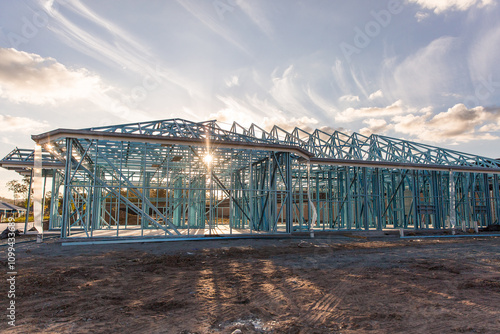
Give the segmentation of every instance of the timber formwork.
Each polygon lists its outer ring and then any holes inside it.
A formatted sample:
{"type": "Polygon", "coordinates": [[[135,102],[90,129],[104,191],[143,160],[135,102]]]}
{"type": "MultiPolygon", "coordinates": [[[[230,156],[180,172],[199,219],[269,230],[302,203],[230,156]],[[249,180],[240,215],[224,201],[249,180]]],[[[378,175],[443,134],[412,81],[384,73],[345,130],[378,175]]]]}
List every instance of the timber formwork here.
{"type": "MultiPolygon", "coordinates": [[[[44,148],[42,158],[43,177],[52,177],[49,229],[61,231],[62,238],[79,237],[174,237],[263,235],[309,231],[355,230],[472,228],[476,224],[480,227],[498,223],[500,214],[499,176],[500,164],[498,160],[378,135],[345,134],[337,131],[331,134],[319,130],[309,133],[298,128],[290,132],[276,126],[267,131],[255,125],[245,128],[236,123],[224,130],[216,121],[198,122],[173,119],[76,130],[60,129],[31,137],[44,148]]],[[[3,167],[29,174],[34,158],[33,151],[16,149],[0,161],[3,167]]]]}

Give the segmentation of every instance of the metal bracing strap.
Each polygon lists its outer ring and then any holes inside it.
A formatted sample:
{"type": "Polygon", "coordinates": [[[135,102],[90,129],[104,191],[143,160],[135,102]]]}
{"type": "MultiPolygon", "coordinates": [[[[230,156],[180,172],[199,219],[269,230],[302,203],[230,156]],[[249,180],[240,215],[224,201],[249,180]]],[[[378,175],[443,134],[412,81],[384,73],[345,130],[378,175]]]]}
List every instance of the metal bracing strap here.
{"type": "Polygon", "coordinates": [[[230,198],[232,198],[235,203],[245,216],[251,221],[252,221],[249,216],[248,216],[244,210],[240,205],[237,200],[237,199],[234,198],[231,193],[224,185],[216,175],[212,172],[211,175],[214,179],[216,182],[230,198]]]}
{"type": "MultiPolygon", "coordinates": [[[[80,167],[83,169],[104,187],[123,200],[131,206],[137,213],[144,212],[142,210],[126,198],[121,195],[121,193],[117,192],[110,186],[98,177],[92,172],[83,166],[80,167]]],[[[167,233],[171,235],[172,233],[165,228],[165,227],[158,223],[150,216],[146,213],[144,213],[147,218],[156,226],[163,230],[167,233]]],[[[180,236],[180,232],[166,219],[164,221],[169,224],[176,233],[180,236]]],[[[128,183],[132,185],[132,191],[135,190],[133,185],[122,175],[128,183]]],[[[150,206],[154,209],[157,208],[152,205],[149,201],[150,206]]],[[[102,157],[109,162],[106,158],[100,154],[98,155],[102,157]]],[[[111,163],[110,166],[114,167],[111,163]]],[[[164,217],[161,213],[160,216],[164,217]]]]}
{"type": "MultiPolygon", "coordinates": [[[[340,218],[340,213],[342,210],[345,204],[348,200],[349,193],[352,186],[356,180],[357,178],[357,174],[354,174],[354,176],[350,183],[349,184],[346,190],[346,193],[341,203],[338,211],[339,213],[333,222],[333,225],[334,227],[337,222],[338,218],[340,218]]],[[[346,168],[346,177],[349,172],[348,168],[347,170],[346,168]]]]}
{"type": "Polygon", "coordinates": [[[70,183],[72,182],[84,160],[86,159],[87,154],[93,143],[93,141],[92,140],[89,144],[89,145],[85,150],[81,157],[81,158],[76,167],[73,174],[70,179],[70,183]]]}
{"type": "MultiPolygon", "coordinates": [[[[134,185],[116,168],[112,162],[100,153],[98,153],[99,157],[103,158],[122,179],[125,180],[133,192],[134,192],[138,195],[142,195],[141,194],[137,192],[134,185]]],[[[179,235],[181,234],[177,229],[170,221],[170,220],[163,215],[148,199],[144,197],[143,200],[150,207],[154,210],[156,214],[163,218],[166,224],[179,235]]],[[[144,212],[143,210],[139,210],[139,212],[144,212]]]]}
{"type": "MultiPolygon", "coordinates": [[[[139,213],[144,211],[137,206],[132,202],[125,197],[119,192],[117,192],[112,188],[108,186],[102,181],[100,180],[101,183],[111,192],[116,196],[117,196],[126,203],[139,213]]],[[[164,226],[160,224],[152,217],[148,214],[144,212],[144,216],[157,227],[165,231],[167,234],[172,235],[172,233],[168,230],[164,226]]],[[[180,235],[180,233],[175,229],[178,235],[180,235]]]]}
{"type": "MultiPolygon", "coordinates": [[[[257,228],[261,228],[265,212],[266,209],[269,201],[269,197],[271,192],[272,191],[268,189],[265,200],[262,210],[258,225],[257,224],[257,228]]],[[[271,175],[270,183],[271,185],[274,183],[277,167],[278,169],[278,165],[276,162],[273,167],[273,171],[271,175]]],[[[265,174],[267,173],[263,173],[263,177],[265,177],[265,174]]],[[[264,180],[263,179],[262,184],[264,184],[264,180]]]]}
{"type": "MultiPolygon", "coordinates": [[[[220,180],[215,174],[212,170],[211,173],[211,175],[216,182],[223,190],[235,203],[241,211],[249,220],[249,221],[253,221],[252,220],[247,214],[238,202],[238,200],[233,197],[231,193],[224,185],[220,180]]],[[[194,150],[192,146],[189,146],[191,150],[195,156],[199,157],[198,153],[194,150]]],[[[241,179],[240,182],[241,184],[241,179]]]]}
{"type": "Polygon", "coordinates": [[[405,170],[403,174],[401,175],[401,179],[398,185],[394,191],[382,215],[380,216],[382,217],[385,215],[389,208],[396,195],[396,194],[400,187],[404,182],[406,175],[409,170],[405,170]]]}

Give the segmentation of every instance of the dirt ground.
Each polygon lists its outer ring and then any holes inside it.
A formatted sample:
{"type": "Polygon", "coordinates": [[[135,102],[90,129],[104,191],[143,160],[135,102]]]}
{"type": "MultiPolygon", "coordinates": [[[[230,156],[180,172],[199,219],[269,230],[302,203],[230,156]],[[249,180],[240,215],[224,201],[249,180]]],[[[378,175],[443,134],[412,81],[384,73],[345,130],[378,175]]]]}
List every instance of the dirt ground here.
{"type": "MultiPolygon", "coordinates": [[[[0,323],[0,332],[18,333],[232,333],[239,328],[242,333],[500,333],[500,238],[422,239],[402,240],[396,237],[380,239],[348,236],[331,236],[313,239],[301,238],[256,240],[252,239],[81,246],[62,246],[58,239],[49,240],[42,244],[30,243],[18,244],[16,250],[18,273],[16,284],[16,327],[10,329],[4,314],[0,323]]],[[[2,265],[5,269],[5,247],[0,247],[2,265]]],[[[0,289],[7,295],[7,281],[1,280],[0,289]]],[[[7,298],[3,298],[2,309],[6,310],[7,298]]]]}

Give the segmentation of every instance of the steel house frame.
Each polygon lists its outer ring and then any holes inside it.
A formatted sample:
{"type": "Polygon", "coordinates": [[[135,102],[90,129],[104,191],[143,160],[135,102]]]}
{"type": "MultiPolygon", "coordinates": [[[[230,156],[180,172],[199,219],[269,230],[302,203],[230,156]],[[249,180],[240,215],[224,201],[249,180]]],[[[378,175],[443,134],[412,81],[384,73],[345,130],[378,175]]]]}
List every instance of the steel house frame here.
{"type": "MultiPolygon", "coordinates": [[[[224,130],[216,121],[195,122],[179,119],[164,120],[76,130],[60,129],[31,137],[43,147],[42,166],[45,177],[53,177],[49,227],[53,230],[60,229],[62,237],[110,238],[223,236],[260,235],[306,231],[355,230],[464,228],[498,223],[500,214],[499,176],[500,164],[497,160],[379,135],[345,134],[337,131],[331,134],[319,130],[309,133],[297,127],[289,133],[276,125],[268,132],[253,123],[248,129],[236,123],[224,130]]],[[[30,175],[35,155],[32,150],[15,149],[0,162],[0,166],[30,175]]]]}

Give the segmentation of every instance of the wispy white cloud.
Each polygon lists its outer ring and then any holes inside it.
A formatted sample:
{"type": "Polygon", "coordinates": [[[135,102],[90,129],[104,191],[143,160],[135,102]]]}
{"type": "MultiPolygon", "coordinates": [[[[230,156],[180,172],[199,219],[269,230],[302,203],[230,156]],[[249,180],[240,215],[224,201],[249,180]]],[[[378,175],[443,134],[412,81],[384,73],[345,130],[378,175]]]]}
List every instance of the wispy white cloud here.
{"type": "Polygon", "coordinates": [[[276,67],[271,74],[253,69],[240,69],[237,75],[227,77],[224,81],[225,85],[220,94],[217,94],[217,99],[223,103],[223,108],[219,106],[217,110],[223,109],[240,110],[242,114],[253,115],[258,119],[279,113],[286,113],[289,118],[299,118],[305,115],[314,115],[314,118],[324,120],[333,118],[339,109],[338,105],[349,106],[356,105],[361,101],[359,96],[347,94],[339,98],[336,87],[328,87],[328,83],[332,80],[330,73],[321,78],[309,77],[311,66],[307,63],[297,62],[286,67],[276,67]]]}
{"type": "Polygon", "coordinates": [[[337,110],[334,103],[321,96],[310,87],[308,87],[307,90],[307,94],[312,103],[321,110],[328,116],[333,115],[337,110]]]}
{"type": "Polygon", "coordinates": [[[302,81],[300,74],[295,70],[293,65],[291,65],[285,69],[282,75],[277,74],[278,69],[275,70],[272,76],[272,86],[269,92],[273,99],[278,103],[280,107],[288,111],[296,113],[301,113],[308,112],[307,108],[305,108],[301,100],[303,97],[303,88],[296,85],[302,81]]]}
{"type": "MultiPolygon", "coordinates": [[[[83,54],[75,56],[75,63],[87,65],[62,64],[53,59],[40,57],[42,63],[32,71],[59,71],[68,75],[67,83],[44,93],[31,94],[29,84],[16,84],[12,78],[0,85],[0,95],[6,105],[11,102],[52,104],[52,110],[65,108],[54,102],[85,100],[71,105],[83,110],[97,106],[95,113],[106,109],[109,123],[116,119],[137,120],[163,117],[214,118],[228,122],[236,120],[246,123],[256,122],[266,126],[276,123],[289,127],[294,124],[311,129],[336,122],[363,133],[388,133],[419,138],[419,130],[413,131],[407,121],[413,119],[431,134],[436,125],[431,121],[449,106],[462,102],[468,106],[485,105],[498,105],[497,87],[483,86],[482,91],[490,93],[491,98],[473,105],[467,102],[468,95],[474,95],[474,85],[492,77],[495,83],[500,82],[500,71],[496,65],[500,49],[500,27],[494,20],[497,7],[489,0],[445,1],[413,0],[412,13],[392,16],[389,24],[376,36],[370,36],[370,45],[361,53],[357,62],[346,62],[337,45],[342,41],[353,41],[353,27],[358,27],[364,34],[371,23],[361,18],[354,5],[336,6],[326,2],[320,6],[294,1],[291,6],[263,1],[229,0],[206,1],[184,0],[137,7],[124,2],[119,15],[112,16],[111,6],[78,0],[59,2],[59,10],[49,0],[33,0],[43,5],[49,15],[48,25],[39,29],[38,37],[30,40],[29,49],[44,55],[52,55],[60,61],[74,56],[76,50],[83,54]],[[137,17],[151,16],[151,26],[162,31],[153,35],[148,26],[138,30],[131,13],[135,9],[137,17]],[[143,77],[147,75],[162,86],[157,92],[144,91],[143,77]],[[410,40],[403,40],[399,30],[406,28],[419,33],[410,40]],[[433,13],[442,14],[473,9],[466,14],[437,17],[433,13]],[[107,64],[103,73],[96,74],[101,67],[94,59],[107,64]],[[214,3],[227,10],[221,18],[214,3]],[[346,22],[352,23],[352,28],[341,30],[346,22]],[[417,24],[417,20],[428,20],[429,25],[417,24]],[[84,86],[75,89],[77,81],[84,86]],[[425,106],[434,106],[429,112],[425,106]],[[16,96],[15,91],[24,93],[16,96]]],[[[496,118],[489,118],[477,123],[471,137],[490,135],[497,130],[496,118]]],[[[3,25],[6,36],[12,31],[16,32],[15,24],[3,25]]],[[[33,80],[49,80],[50,75],[33,74],[33,80]]],[[[366,11],[380,13],[381,8],[373,6],[366,11]]],[[[23,16],[29,10],[38,11],[23,4],[23,16]]],[[[448,115],[445,120],[458,118],[448,115]]]]}
{"type": "Polygon", "coordinates": [[[500,81],[500,71],[498,68],[498,60],[500,56],[500,24],[497,24],[489,26],[481,31],[469,49],[468,64],[470,71],[470,76],[474,82],[481,84],[481,80],[486,78],[491,75],[494,75],[494,81],[500,81]]]}
{"type": "MultiPolygon", "coordinates": [[[[220,121],[232,123],[232,121],[237,121],[243,125],[250,125],[253,121],[251,120],[261,119],[266,113],[272,111],[268,109],[260,110],[253,106],[258,102],[254,101],[250,101],[244,98],[242,99],[231,96],[217,96],[217,98],[224,106],[223,108],[210,114],[209,118],[220,120],[220,121]]],[[[264,107],[273,108],[272,106],[261,103],[264,107]]],[[[255,99],[259,102],[261,100],[255,99]]]]}
{"type": "Polygon", "coordinates": [[[272,38],[274,31],[270,20],[268,20],[266,16],[266,12],[259,6],[257,2],[251,1],[237,0],[236,3],[245,13],[252,21],[267,37],[272,38]]]}
{"type": "Polygon", "coordinates": [[[348,80],[346,72],[344,65],[342,61],[338,59],[336,59],[334,64],[331,69],[333,75],[333,79],[336,84],[340,88],[341,92],[345,95],[349,92],[349,87],[348,80]]]}
{"type": "Polygon", "coordinates": [[[52,19],[49,28],[59,36],[65,42],[70,46],[87,55],[113,66],[118,66],[133,71],[140,74],[144,73],[145,68],[150,67],[150,63],[146,60],[150,55],[147,48],[134,41],[132,36],[123,32],[107,20],[100,17],[79,1],[69,2],[64,2],[64,8],[71,10],[75,14],[79,15],[104,31],[102,35],[90,33],[82,24],[77,24],[78,21],[69,19],[60,9],[63,6],[54,6],[53,1],[42,1],[42,6],[52,19]],[[105,38],[105,34],[111,34],[110,38],[105,38]]]}
{"type": "MultiPolygon", "coordinates": [[[[99,15],[88,7],[83,4],[80,0],[73,0],[71,1],[64,1],[65,7],[69,9],[75,13],[83,17],[92,22],[98,26],[102,27],[111,34],[111,35],[130,46],[129,50],[142,50],[142,55],[150,57],[148,50],[143,44],[139,42],[130,34],[109,20],[99,15]]],[[[136,52],[134,57],[141,57],[141,55],[136,52]]],[[[49,11],[52,6],[46,6],[49,11]]],[[[52,0],[47,3],[48,5],[52,0]]]]}
{"type": "MultiPolygon", "coordinates": [[[[196,18],[205,26],[212,31],[246,54],[250,55],[249,51],[227,27],[222,23],[226,22],[217,15],[217,4],[221,1],[211,1],[204,3],[199,1],[187,0],[177,0],[177,2],[196,18]]],[[[233,8],[229,11],[234,11],[234,6],[227,3],[220,4],[226,8],[233,8]]]]}
{"type": "Polygon", "coordinates": [[[53,0],[39,0],[41,5],[51,18],[49,28],[60,37],[63,42],[80,52],[111,66],[134,73],[142,80],[153,75],[162,79],[161,81],[168,82],[183,89],[191,95],[198,97],[203,95],[197,88],[196,84],[189,81],[172,69],[159,63],[156,56],[150,52],[150,48],[142,44],[131,34],[118,27],[109,20],[101,17],[80,1],[76,0],[55,5],[53,0]],[[92,33],[85,27],[92,24],[101,34],[92,33]],[[72,12],[72,15],[63,14],[62,7],[72,12]],[[80,16],[79,20],[69,19],[74,15],[80,16]]]}
{"type": "Polygon", "coordinates": [[[493,4],[495,0],[409,0],[409,2],[417,4],[423,8],[434,11],[434,13],[439,14],[448,11],[464,11],[470,8],[475,6],[482,7],[493,4]]]}
{"type": "Polygon", "coordinates": [[[456,37],[444,36],[434,40],[430,43],[404,59],[395,69],[391,70],[392,74],[392,85],[388,88],[392,93],[416,105],[420,103],[427,105],[438,97],[445,93],[455,92],[458,84],[468,77],[469,73],[460,65],[465,58],[459,51],[460,39],[456,37]]]}
{"type": "Polygon", "coordinates": [[[351,95],[343,95],[345,96],[341,96],[339,99],[340,102],[359,102],[360,100],[359,96],[351,95]]]}
{"type": "Polygon", "coordinates": [[[333,81],[335,85],[339,87],[341,94],[346,95],[352,95],[353,92],[364,97],[368,97],[367,89],[368,85],[362,67],[352,65],[342,61],[337,58],[334,64],[331,69],[333,76],[333,81]]]}
{"type": "Polygon", "coordinates": [[[261,99],[255,96],[248,96],[244,99],[236,99],[233,97],[225,97],[219,96],[218,98],[225,104],[225,108],[209,115],[209,119],[216,119],[220,122],[227,123],[231,123],[236,120],[239,124],[247,127],[254,123],[266,130],[270,131],[275,124],[286,131],[292,131],[296,126],[306,131],[313,131],[317,128],[323,129],[327,131],[333,130],[330,126],[320,125],[320,121],[315,117],[307,116],[296,116],[279,108],[275,103],[265,99],[261,99]]]}
{"type": "Polygon", "coordinates": [[[357,69],[351,66],[350,69],[350,73],[351,77],[357,88],[362,94],[364,97],[368,96],[366,89],[364,74],[359,68],[357,69]]]}

